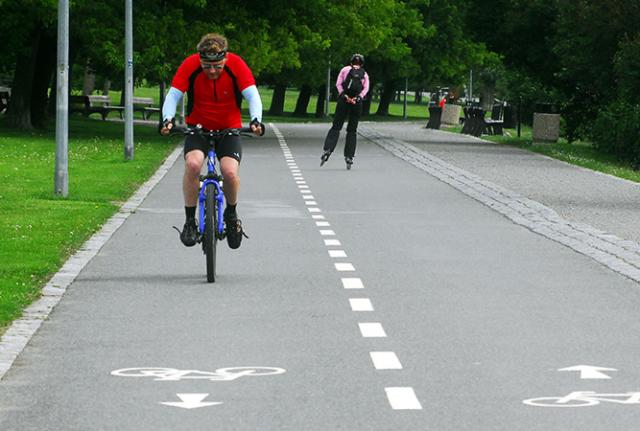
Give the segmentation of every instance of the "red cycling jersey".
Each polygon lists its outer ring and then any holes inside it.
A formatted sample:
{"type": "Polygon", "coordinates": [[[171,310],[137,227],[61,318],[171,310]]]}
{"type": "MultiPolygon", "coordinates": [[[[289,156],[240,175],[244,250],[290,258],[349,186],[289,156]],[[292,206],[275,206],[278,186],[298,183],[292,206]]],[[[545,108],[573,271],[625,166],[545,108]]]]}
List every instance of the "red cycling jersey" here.
{"type": "Polygon", "coordinates": [[[248,87],[255,84],[255,80],[250,69],[241,57],[232,53],[227,53],[225,69],[217,79],[213,80],[208,78],[201,70],[199,54],[194,54],[186,58],[178,69],[173,79],[171,86],[184,93],[190,91],[190,79],[193,79],[193,86],[189,95],[190,99],[189,104],[192,108],[186,117],[186,123],[191,124],[201,124],[209,130],[218,130],[228,128],[238,128],[242,126],[240,109],[237,104],[236,89],[229,71],[235,76],[238,91],[242,91],[248,87]]]}

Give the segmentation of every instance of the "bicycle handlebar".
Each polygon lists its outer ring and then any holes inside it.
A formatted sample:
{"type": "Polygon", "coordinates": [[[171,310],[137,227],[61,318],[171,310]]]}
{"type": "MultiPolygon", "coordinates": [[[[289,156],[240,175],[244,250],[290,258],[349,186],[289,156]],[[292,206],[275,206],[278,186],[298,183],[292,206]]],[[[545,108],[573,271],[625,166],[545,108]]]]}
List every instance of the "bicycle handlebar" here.
{"type": "Polygon", "coordinates": [[[227,135],[232,135],[237,136],[241,134],[253,134],[253,130],[249,127],[235,128],[230,128],[218,130],[208,130],[201,127],[189,127],[175,126],[170,129],[169,135],[176,135],[180,134],[187,135],[193,135],[197,134],[203,136],[215,138],[227,135]]]}

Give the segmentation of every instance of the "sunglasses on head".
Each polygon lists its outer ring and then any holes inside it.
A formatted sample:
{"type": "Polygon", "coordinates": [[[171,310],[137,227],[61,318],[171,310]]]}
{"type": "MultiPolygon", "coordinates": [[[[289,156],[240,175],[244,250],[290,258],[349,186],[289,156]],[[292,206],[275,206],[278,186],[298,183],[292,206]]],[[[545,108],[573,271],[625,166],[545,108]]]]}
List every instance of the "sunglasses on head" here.
{"type": "Polygon", "coordinates": [[[202,64],[201,62],[201,66],[203,70],[213,69],[218,70],[220,70],[224,68],[224,64],[210,65],[212,64],[202,64]]]}

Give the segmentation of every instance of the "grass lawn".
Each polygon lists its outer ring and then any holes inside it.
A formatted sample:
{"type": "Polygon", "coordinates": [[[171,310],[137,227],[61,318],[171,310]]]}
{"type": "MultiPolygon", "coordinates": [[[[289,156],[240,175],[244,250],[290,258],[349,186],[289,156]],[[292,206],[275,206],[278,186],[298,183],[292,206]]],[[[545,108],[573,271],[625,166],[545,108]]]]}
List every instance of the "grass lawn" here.
{"type": "Polygon", "coordinates": [[[123,146],[124,127],[122,123],[108,122],[72,116],[69,128],[69,197],[65,198],[54,196],[55,132],[31,134],[9,130],[0,121],[0,238],[0,331],[21,314],[22,309],[38,298],[41,287],[71,254],[98,229],[139,186],[148,179],[175,146],[175,141],[160,138],[153,127],[135,127],[134,161],[125,161],[123,146]]]}
{"type": "MultiPolygon", "coordinates": [[[[259,91],[263,105],[264,117],[263,122],[273,121],[274,122],[330,122],[331,118],[319,118],[315,117],[315,109],[318,95],[312,96],[307,107],[307,116],[303,117],[292,116],[294,111],[299,92],[297,89],[288,89],[285,95],[284,112],[284,116],[270,116],[268,113],[270,107],[273,94],[273,89],[266,87],[260,87],[259,91]]],[[[428,118],[428,110],[426,104],[416,104],[412,102],[412,98],[409,95],[407,106],[407,120],[422,120],[426,122],[428,118]]],[[[392,121],[403,120],[403,114],[404,110],[403,103],[391,103],[389,109],[389,117],[378,117],[374,115],[366,116],[362,120],[387,121],[392,121]]],[[[133,94],[137,97],[149,97],[153,98],[157,107],[159,102],[159,92],[158,87],[151,87],[147,88],[136,88],[133,94]]],[[[119,91],[111,91],[109,94],[113,103],[119,105],[121,95],[119,91]]],[[[370,113],[375,113],[378,108],[379,102],[374,100],[371,105],[370,113]]],[[[332,116],[335,111],[336,101],[331,101],[329,111],[332,116]]],[[[248,117],[247,101],[243,102],[243,114],[248,117]]],[[[142,116],[138,113],[135,113],[136,118],[142,116]]],[[[153,115],[152,119],[157,119],[157,115],[153,115]]],[[[112,112],[111,116],[118,115],[112,112]]]]}

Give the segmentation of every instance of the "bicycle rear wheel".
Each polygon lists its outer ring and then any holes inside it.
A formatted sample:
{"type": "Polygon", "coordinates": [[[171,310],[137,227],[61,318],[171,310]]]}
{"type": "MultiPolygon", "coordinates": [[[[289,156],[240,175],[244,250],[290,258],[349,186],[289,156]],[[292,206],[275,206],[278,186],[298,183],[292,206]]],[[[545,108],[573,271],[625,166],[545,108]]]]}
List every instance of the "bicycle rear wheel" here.
{"type": "Polygon", "coordinates": [[[217,237],[216,233],[217,227],[217,206],[216,195],[217,191],[214,184],[207,184],[205,191],[205,222],[204,243],[203,245],[206,258],[207,282],[215,282],[216,272],[216,253],[217,237]]]}

